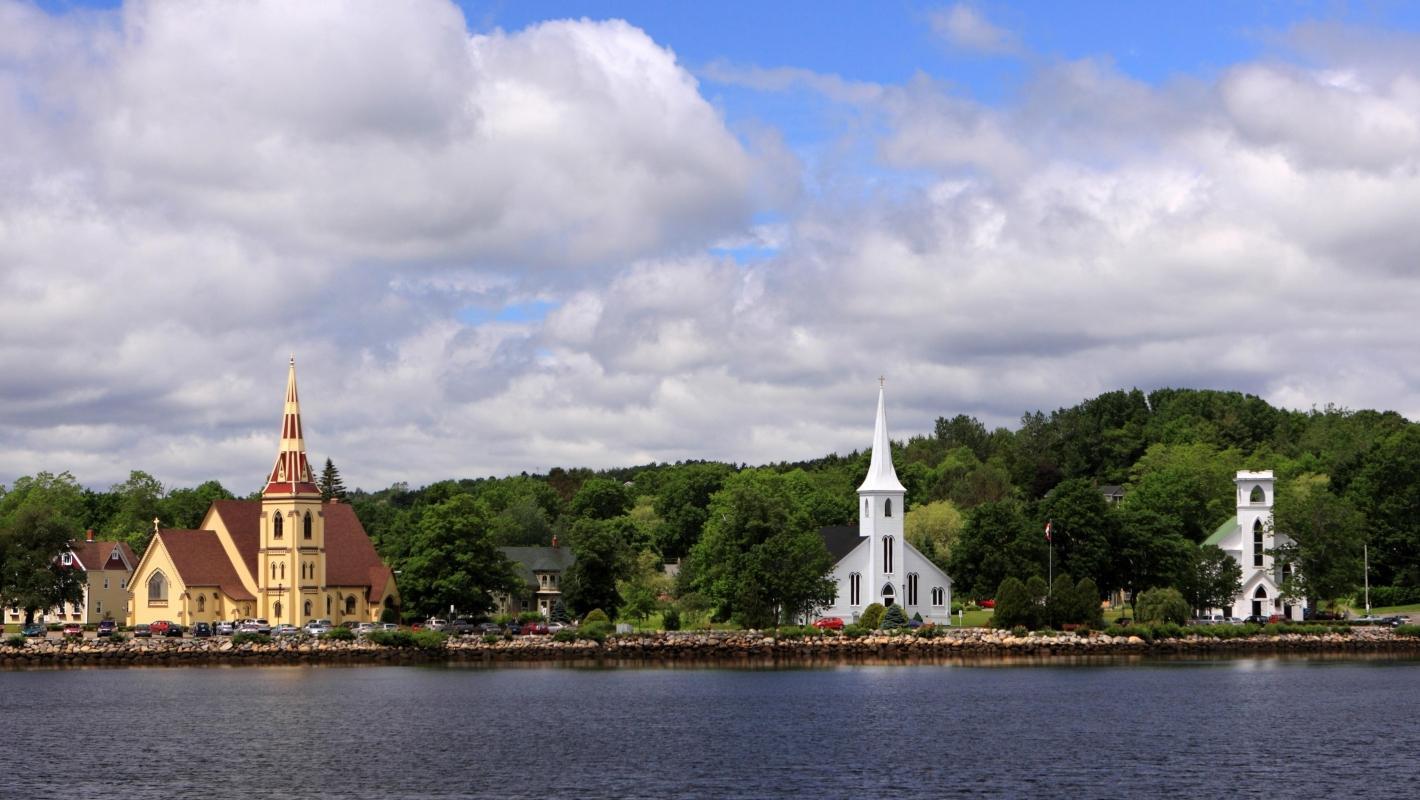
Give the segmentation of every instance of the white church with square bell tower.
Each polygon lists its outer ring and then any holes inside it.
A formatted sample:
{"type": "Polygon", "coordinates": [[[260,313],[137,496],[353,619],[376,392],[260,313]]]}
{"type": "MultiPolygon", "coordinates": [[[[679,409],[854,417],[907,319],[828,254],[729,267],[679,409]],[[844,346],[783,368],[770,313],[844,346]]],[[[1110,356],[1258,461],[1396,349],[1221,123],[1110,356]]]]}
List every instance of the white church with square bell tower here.
{"type": "Polygon", "coordinates": [[[858,525],[823,528],[824,543],[835,560],[831,577],[838,589],[834,604],[818,611],[819,617],[839,617],[846,623],[856,622],[868,604],[877,602],[887,606],[900,605],[909,619],[919,614],[924,622],[950,624],[952,582],[945,572],[904,539],[905,489],[897,477],[892,459],[885,409],[885,392],[881,378],[870,463],[865,479],[858,489],[858,525]]]}

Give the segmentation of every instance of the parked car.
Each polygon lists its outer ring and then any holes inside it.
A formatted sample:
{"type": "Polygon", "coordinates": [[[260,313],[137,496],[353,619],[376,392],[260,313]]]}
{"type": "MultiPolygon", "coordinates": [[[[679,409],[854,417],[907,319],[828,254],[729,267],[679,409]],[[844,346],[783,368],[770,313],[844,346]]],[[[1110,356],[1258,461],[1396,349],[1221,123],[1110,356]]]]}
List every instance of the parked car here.
{"type": "Polygon", "coordinates": [[[40,623],[36,623],[22,627],[21,634],[26,637],[35,637],[44,638],[47,634],[47,626],[40,623]]]}
{"type": "Polygon", "coordinates": [[[217,622],[215,628],[215,632],[217,635],[228,636],[233,635],[236,631],[236,626],[233,622],[227,621],[217,622]]]}
{"type": "Polygon", "coordinates": [[[138,624],[134,626],[132,633],[135,638],[150,638],[152,634],[151,631],[151,626],[148,624],[138,624]]]}
{"type": "Polygon", "coordinates": [[[83,633],[82,626],[76,622],[71,622],[64,625],[62,629],[62,633],[65,637],[76,636],[82,637],[83,633]]]}
{"type": "Polygon", "coordinates": [[[844,621],[839,617],[824,617],[814,621],[812,625],[817,628],[825,630],[842,630],[844,626],[844,621]]]}
{"type": "Polygon", "coordinates": [[[477,626],[478,632],[484,635],[500,635],[504,632],[504,628],[496,623],[492,622],[484,622],[477,626]]]}
{"type": "Polygon", "coordinates": [[[979,606],[983,608],[994,609],[995,603],[994,599],[987,599],[980,601],[979,606]]]}
{"type": "Polygon", "coordinates": [[[273,632],[270,623],[264,618],[249,619],[244,623],[241,629],[244,631],[270,635],[273,632]]]}
{"type": "Polygon", "coordinates": [[[192,629],[192,635],[196,638],[203,638],[210,637],[213,633],[213,628],[208,622],[196,622],[192,629]]]}
{"type": "Polygon", "coordinates": [[[522,635],[547,635],[549,632],[548,627],[545,623],[536,621],[529,621],[522,626],[520,631],[522,635]]]}
{"type": "Polygon", "coordinates": [[[426,629],[436,631],[444,631],[448,625],[447,621],[440,618],[430,618],[423,624],[423,628],[426,629]]]}
{"type": "Polygon", "coordinates": [[[1409,617],[1402,615],[1395,615],[1385,618],[1392,627],[1408,624],[1409,622],[1409,617]]]}
{"type": "Polygon", "coordinates": [[[378,629],[378,625],[376,623],[364,622],[360,622],[356,624],[354,629],[357,635],[363,635],[378,629]]]}
{"type": "Polygon", "coordinates": [[[395,623],[377,623],[377,629],[385,631],[394,631],[399,629],[399,625],[395,623]]]}
{"type": "Polygon", "coordinates": [[[271,635],[276,636],[295,636],[301,634],[301,629],[291,624],[281,624],[271,629],[271,635]]]}
{"type": "Polygon", "coordinates": [[[468,635],[475,632],[477,628],[470,620],[464,619],[456,619],[448,622],[445,631],[448,635],[461,636],[468,635]]]}
{"type": "Polygon", "coordinates": [[[549,622],[547,625],[548,633],[555,634],[562,630],[567,628],[568,626],[560,622],[549,622]]]}
{"type": "Polygon", "coordinates": [[[180,638],[184,635],[185,629],[180,625],[176,623],[169,623],[164,635],[171,638],[180,638]]]}
{"type": "Polygon", "coordinates": [[[1190,624],[1195,625],[1213,625],[1224,624],[1224,618],[1222,614],[1205,614],[1192,619],[1190,624]]]}
{"type": "Polygon", "coordinates": [[[117,630],[117,624],[114,620],[106,619],[99,622],[95,633],[99,637],[111,636],[117,630]]]}
{"type": "Polygon", "coordinates": [[[305,633],[312,636],[318,636],[331,630],[332,626],[329,624],[329,620],[310,620],[304,628],[305,633]]]}
{"type": "Polygon", "coordinates": [[[169,621],[164,620],[160,620],[149,624],[149,630],[153,636],[165,636],[171,624],[169,621]]]}
{"type": "Polygon", "coordinates": [[[1244,618],[1244,624],[1249,624],[1264,625],[1268,624],[1268,618],[1260,615],[1250,615],[1244,618]]]}

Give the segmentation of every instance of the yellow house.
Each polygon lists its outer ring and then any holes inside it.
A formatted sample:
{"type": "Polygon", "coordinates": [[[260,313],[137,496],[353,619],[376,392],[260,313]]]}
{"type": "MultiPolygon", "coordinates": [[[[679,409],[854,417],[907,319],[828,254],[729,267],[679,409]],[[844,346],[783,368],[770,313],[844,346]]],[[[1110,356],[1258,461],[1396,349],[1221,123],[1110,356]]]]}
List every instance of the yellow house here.
{"type": "MultiPolygon", "coordinates": [[[[111,540],[96,540],[94,530],[88,529],[84,542],[74,542],[58,557],[62,566],[85,570],[86,576],[83,598],[81,602],[40,611],[35,618],[35,622],[78,622],[82,624],[96,623],[105,619],[124,620],[127,610],[129,581],[137,560],[130,546],[125,542],[111,540]]],[[[24,621],[24,613],[22,609],[10,608],[5,611],[5,622],[19,624],[24,621]]]]}
{"type": "Polygon", "coordinates": [[[198,530],[158,530],[133,575],[130,585],[128,623],[135,624],[166,620],[184,624],[258,617],[277,623],[301,625],[312,619],[377,621],[385,608],[398,608],[399,596],[392,572],[380,559],[352,508],[337,501],[324,502],[313,481],[304,445],[293,358],[289,368],[281,438],[276,460],[260,501],[226,500],[213,502],[198,530]]]}

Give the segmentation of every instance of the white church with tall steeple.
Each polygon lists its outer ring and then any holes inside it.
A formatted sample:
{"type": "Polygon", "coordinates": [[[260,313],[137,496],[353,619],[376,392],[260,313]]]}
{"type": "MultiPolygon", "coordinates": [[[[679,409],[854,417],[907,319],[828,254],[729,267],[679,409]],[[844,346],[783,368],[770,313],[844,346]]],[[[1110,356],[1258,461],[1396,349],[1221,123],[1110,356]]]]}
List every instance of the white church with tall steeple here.
{"type": "Polygon", "coordinates": [[[837,587],[835,603],[818,611],[820,617],[839,617],[849,624],[857,621],[868,604],[879,602],[885,606],[900,605],[909,619],[919,614],[924,622],[950,624],[952,582],[945,572],[906,541],[904,535],[905,489],[897,477],[892,459],[886,419],[884,388],[880,385],[870,464],[865,478],[858,490],[858,525],[827,528],[821,531],[827,548],[836,561],[831,575],[837,587]]]}

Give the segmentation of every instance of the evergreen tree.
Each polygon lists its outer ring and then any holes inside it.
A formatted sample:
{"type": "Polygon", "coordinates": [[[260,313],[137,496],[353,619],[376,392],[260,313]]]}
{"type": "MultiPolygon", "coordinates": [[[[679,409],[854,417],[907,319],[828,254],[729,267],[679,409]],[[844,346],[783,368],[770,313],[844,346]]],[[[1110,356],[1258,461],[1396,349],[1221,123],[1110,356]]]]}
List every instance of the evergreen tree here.
{"type": "Polygon", "coordinates": [[[892,630],[906,627],[908,623],[905,613],[900,605],[894,604],[886,609],[879,627],[885,630],[892,630]]]}
{"type": "Polygon", "coordinates": [[[338,470],[331,459],[327,457],[318,482],[323,501],[328,502],[335,498],[343,502],[347,500],[347,490],[343,483],[338,470]]]}

